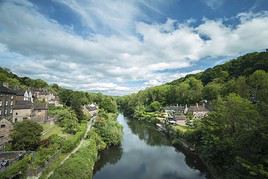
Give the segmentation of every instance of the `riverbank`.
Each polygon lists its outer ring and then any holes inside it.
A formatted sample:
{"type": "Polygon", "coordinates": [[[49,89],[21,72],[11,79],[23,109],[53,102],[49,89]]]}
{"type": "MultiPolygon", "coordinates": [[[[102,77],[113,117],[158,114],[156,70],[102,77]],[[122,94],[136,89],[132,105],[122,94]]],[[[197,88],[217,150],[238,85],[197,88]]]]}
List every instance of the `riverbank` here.
{"type": "Polygon", "coordinates": [[[208,179],[207,175],[208,175],[205,167],[196,156],[178,147],[174,147],[167,136],[157,130],[154,125],[145,122],[145,121],[129,119],[120,114],[118,118],[119,123],[123,126],[123,140],[121,146],[110,148],[101,153],[100,160],[97,161],[95,168],[94,179],[105,179],[109,178],[124,179],[126,178],[131,179],[145,179],[152,178],[156,179],[177,178],[200,179],[208,179]]]}
{"type": "Polygon", "coordinates": [[[121,141],[122,135],[122,129],[116,120],[116,114],[108,113],[101,110],[96,118],[95,122],[92,128],[89,132],[84,138],[79,148],[68,157],[61,165],[57,167],[55,171],[48,177],[52,179],[61,178],[87,178],[92,178],[93,170],[96,160],[97,162],[99,152],[114,145],[119,145],[121,141]]]}

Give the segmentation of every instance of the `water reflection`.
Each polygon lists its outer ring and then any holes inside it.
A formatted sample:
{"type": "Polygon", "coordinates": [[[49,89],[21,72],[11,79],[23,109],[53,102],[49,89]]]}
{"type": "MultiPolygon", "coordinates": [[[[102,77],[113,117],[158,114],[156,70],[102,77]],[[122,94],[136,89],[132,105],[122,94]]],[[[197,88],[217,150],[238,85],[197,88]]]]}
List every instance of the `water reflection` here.
{"type": "Polygon", "coordinates": [[[100,160],[96,163],[94,179],[151,179],[149,178],[158,179],[181,179],[179,178],[188,179],[186,178],[192,179],[207,178],[205,168],[202,166],[200,161],[196,157],[191,155],[179,148],[173,147],[165,136],[159,132],[153,127],[147,124],[137,121],[125,119],[122,115],[119,115],[118,120],[124,127],[124,132],[122,144],[120,147],[109,149],[101,154],[100,160]]]}
{"type": "Polygon", "coordinates": [[[130,128],[133,133],[134,134],[138,136],[140,140],[142,140],[147,144],[153,146],[170,145],[170,141],[165,137],[163,133],[161,133],[155,129],[155,127],[143,122],[135,120],[127,120],[128,127],[130,128]]]}
{"type": "Polygon", "coordinates": [[[107,150],[103,151],[100,156],[100,158],[96,164],[95,165],[94,169],[94,173],[97,171],[101,170],[104,167],[109,164],[116,164],[121,158],[123,151],[121,147],[121,146],[119,147],[112,147],[107,150]]]}

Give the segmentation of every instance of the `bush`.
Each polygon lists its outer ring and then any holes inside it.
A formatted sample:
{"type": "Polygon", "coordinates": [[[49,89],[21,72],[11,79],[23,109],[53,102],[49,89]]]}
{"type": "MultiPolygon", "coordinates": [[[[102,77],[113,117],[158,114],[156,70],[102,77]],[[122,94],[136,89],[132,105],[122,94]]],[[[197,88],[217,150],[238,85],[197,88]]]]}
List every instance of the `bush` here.
{"type": "Polygon", "coordinates": [[[87,127],[85,123],[83,123],[82,125],[81,123],[80,131],[78,132],[74,135],[69,138],[65,141],[64,142],[62,147],[62,151],[63,153],[67,153],[73,150],[77,145],[83,137],[86,131],[86,127],[87,127]]]}
{"type": "Polygon", "coordinates": [[[97,159],[97,155],[98,153],[96,143],[94,139],[93,138],[88,140],[87,140],[79,150],[72,156],[61,166],[57,169],[56,169],[54,173],[50,178],[53,179],[57,179],[61,178],[70,179],[76,178],[85,179],[92,178],[94,165],[97,159]]]}
{"type": "Polygon", "coordinates": [[[106,113],[99,115],[99,117],[95,123],[94,127],[96,132],[108,146],[115,145],[119,145],[121,142],[122,136],[123,134],[122,127],[111,114],[108,114],[108,116],[106,113]]]}

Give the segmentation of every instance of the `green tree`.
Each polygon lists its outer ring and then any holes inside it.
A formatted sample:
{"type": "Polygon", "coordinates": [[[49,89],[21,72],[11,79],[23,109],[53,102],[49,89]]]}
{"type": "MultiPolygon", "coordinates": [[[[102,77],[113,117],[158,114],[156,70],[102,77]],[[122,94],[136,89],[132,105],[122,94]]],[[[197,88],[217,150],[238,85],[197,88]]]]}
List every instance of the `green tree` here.
{"type": "Polygon", "coordinates": [[[110,97],[104,96],[101,101],[100,104],[100,108],[101,108],[108,112],[115,113],[117,112],[117,105],[115,100],[110,97]]]}
{"type": "Polygon", "coordinates": [[[210,83],[204,87],[203,92],[203,98],[207,100],[211,100],[215,99],[219,96],[220,96],[222,88],[222,85],[221,84],[215,83],[211,82],[213,83],[210,83]]]}
{"type": "Polygon", "coordinates": [[[262,70],[258,70],[252,74],[249,78],[249,82],[251,89],[251,93],[252,97],[255,102],[266,102],[264,103],[268,104],[268,73],[262,70]]]}
{"type": "Polygon", "coordinates": [[[15,150],[36,150],[36,149],[38,146],[41,138],[41,134],[43,130],[42,126],[35,122],[28,120],[24,120],[26,121],[19,122],[15,124],[13,132],[11,135],[12,141],[12,148],[15,150]]]}
{"type": "Polygon", "coordinates": [[[157,101],[152,102],[149,106],[148,105],[147,111],[151,112],[155,112],[160,110],[161,106],[161,104],[157,101]]]}

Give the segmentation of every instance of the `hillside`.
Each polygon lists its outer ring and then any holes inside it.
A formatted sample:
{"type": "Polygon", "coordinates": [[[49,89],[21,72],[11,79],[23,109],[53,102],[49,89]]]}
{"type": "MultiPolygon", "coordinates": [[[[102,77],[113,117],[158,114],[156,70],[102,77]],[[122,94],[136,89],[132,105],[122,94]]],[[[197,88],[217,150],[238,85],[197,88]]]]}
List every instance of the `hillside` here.
{"type": "Polygon", "coordinates": [[[181,104],[182,105],[197,103],[203,100],[208,101],[207,105],[209,109],[208,115],[203,118],[198,119],[188,116],[191,123],[186,126],[177,125],[175,134],[172,135],[175,141],[183,139],[196,149],[196,151],[208,166],[213,174],[219,178],[245,178],[249,179],[262,178],[268,178],[268,154],[267,150],[268,146],[268,74],[268,52],[256,53],[258,52],[245,55],[197,74],[192,74],[166,84],[146,89],[137,93],[122,97],[117,100],[122,111],[127,115],[140,120],[155,121],[159,122],[155,116],[159,116],[162,112],[165,106],[181,104]]]}
{"type": "Polygon", "coordinates": [[[201,80],[203,84],[207,84],[218,78],[226,77],[225,78],[225,80],[229,80],[233,78],[236,78],[240,76],[247,76],[251,74],[257,70],[262,70],[267,71],[268,69],[268,52],[253,52],[255,53],[250,53],[229,61],[223,64],[215,66],[216,67],[206,69],[205,71],[197,74],[191,74],[186,76],[186,77],[175,80],[167,84],[175,85],[187,79],[187,78],[194,77],[197,79],[201,80]]]}

